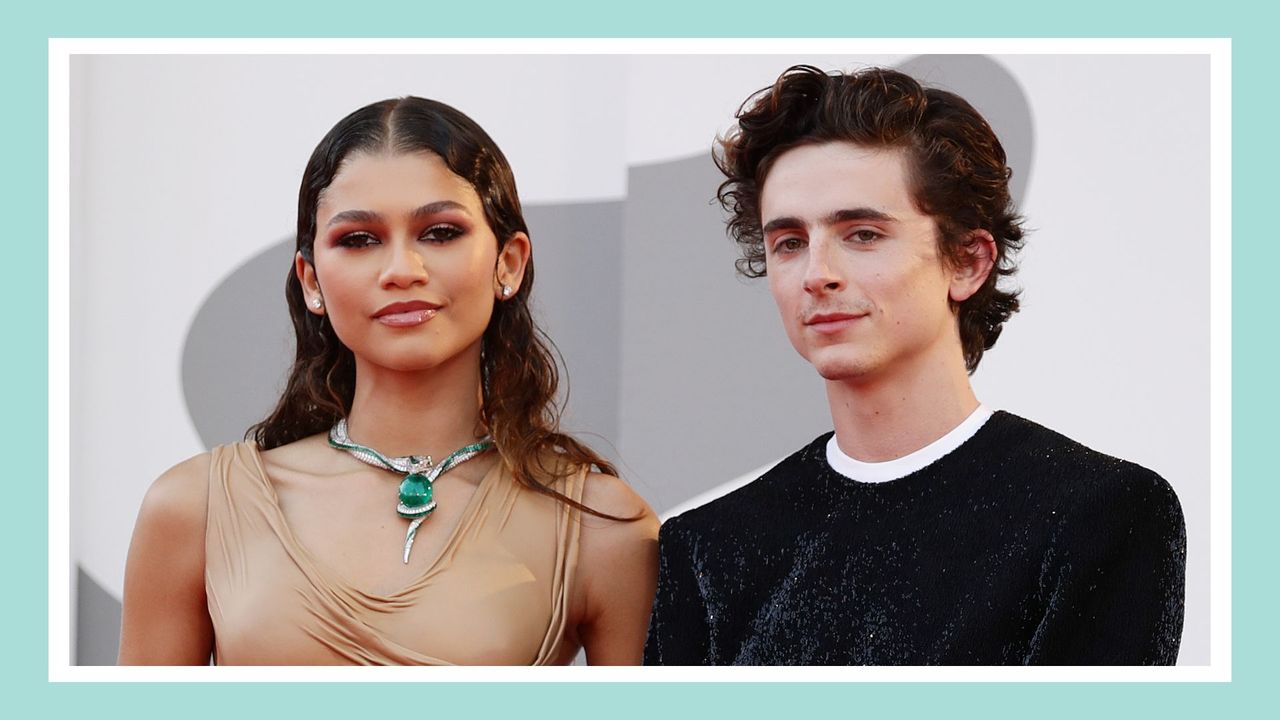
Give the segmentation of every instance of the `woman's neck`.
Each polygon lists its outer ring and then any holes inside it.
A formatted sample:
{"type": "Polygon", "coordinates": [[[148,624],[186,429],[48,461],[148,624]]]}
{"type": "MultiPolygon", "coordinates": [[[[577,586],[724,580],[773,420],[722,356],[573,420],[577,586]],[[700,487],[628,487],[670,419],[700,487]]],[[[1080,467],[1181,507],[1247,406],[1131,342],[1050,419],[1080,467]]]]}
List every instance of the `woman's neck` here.
{"type": "Polygon", "coordinates": [[[480,422],[480,381],[479,346],[473,351],[466,351],[429,370],[406,372],[368,365],[357,358],[356,383],[351,412],[348,417],[348,432],[354,442],[373,448],[387,456],[431,455],[438,461],[451,452],[483,435],[480,422]]]}

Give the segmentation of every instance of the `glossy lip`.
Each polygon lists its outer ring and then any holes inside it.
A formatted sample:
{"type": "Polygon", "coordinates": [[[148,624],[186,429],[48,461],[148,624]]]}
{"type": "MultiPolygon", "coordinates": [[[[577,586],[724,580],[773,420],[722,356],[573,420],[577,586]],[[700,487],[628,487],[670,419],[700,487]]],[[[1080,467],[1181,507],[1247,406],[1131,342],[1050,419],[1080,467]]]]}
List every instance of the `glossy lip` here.
{"type": "Polygon", "coordinates": [[[385,325],[393,327],[409,327],[421,324],[435,316],[440,306],[435,304],[422,301],[409,301],[388,304],[374,313],[373,318],[385,325]]]}
{"type": "Polygon", "coordinates": [[[865,316],[865,314],[837,313],[822,313],[809,316],[802,322],[806,327],[822,334],[833,334],[841,331],[849,327],[857,320],[865,316]]]}

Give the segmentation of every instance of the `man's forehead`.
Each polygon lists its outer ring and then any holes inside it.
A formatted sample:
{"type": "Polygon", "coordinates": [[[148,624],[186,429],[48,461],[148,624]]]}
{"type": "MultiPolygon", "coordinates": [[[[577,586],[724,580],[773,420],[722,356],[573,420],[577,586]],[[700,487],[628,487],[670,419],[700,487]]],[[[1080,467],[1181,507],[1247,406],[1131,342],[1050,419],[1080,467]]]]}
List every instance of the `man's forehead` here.
{"type": "Polygon", "coordinates": [[[796,147],[780,155],[771,168],[761,189],[760,202],[762,224],[768,224],[776,218],[789,217],[803,218],[807,223],[842,219],[837,215],[843,211],[878,212],[886,216],[899,217],[914,210],[907,179],[905,150],[895,148],[870,148],[846,142],[829,142],[796,147]]]}

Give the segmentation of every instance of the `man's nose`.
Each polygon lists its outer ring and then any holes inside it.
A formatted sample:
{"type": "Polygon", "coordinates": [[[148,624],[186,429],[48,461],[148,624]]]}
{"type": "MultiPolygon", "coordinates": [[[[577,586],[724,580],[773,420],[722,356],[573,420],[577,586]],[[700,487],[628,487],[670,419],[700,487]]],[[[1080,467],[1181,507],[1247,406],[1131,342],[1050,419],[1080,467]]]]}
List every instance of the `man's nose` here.
{"type": "Polygon", "coordinates": [[[804,290],[811,294],[815,294],[838,291],[844,287],[844,281],[842,275],[838,271],[831,256],[834,250],[828,242],[819,241],[810,243],[803,283],[804,290]]]}

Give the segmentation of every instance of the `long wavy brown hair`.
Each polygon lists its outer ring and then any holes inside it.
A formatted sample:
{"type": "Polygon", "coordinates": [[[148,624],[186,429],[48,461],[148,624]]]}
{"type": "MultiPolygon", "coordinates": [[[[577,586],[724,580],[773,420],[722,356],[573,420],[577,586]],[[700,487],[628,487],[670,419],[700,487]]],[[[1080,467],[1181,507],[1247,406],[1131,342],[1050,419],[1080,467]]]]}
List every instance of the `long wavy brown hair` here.
{"type": "MultiPolygon", "coordinates": [[[[518,483],[598,516],[626,520],[591,509],[548,486],[551,482],[589,466],[616,477],[616,467],[585,445],[559,431],[560,406],[557,401],[559,377],[551,340],[536,326],[528,306],[535,270],[530,257],[518,292],[496,305],[482,339],[482,419],[501,457],[518,483]]],[[[358,152],[429,152],[442,158],[450,170],[470,183],[480,197],[486,219],[501,249],[516,232],[528,232],[510,165],[493,140],[469,117],[444,103],[416,97],[380,101],[355,111],[336,124],[316,147],[306,167],[299,192],[296,249],[307,262],[313,262],[317,207],[322,192],[330,185],[347,157],[358,152]]],[[[285,290],[296,339],[296,354],[285,390],[272,413],[245,434],[263,449],[271,449],[328,430],[351,411],[356,379],[354,355],[339,339],[328,321],[306,309],[302,286],[291,265],[285,290]]]]}

